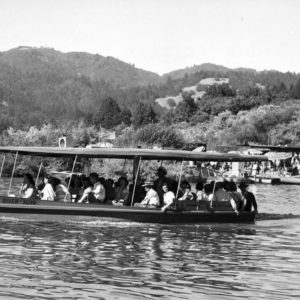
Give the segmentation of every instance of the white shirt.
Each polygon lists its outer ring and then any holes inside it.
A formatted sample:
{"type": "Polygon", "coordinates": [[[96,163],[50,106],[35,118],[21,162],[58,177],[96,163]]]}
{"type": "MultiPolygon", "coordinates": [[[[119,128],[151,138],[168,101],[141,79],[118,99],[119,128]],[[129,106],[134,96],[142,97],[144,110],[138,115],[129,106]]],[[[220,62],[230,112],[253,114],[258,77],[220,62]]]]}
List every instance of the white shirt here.
{"type": "Polygon", "coordinates": [[[174,193],[171,191],[167,191],[169,192],[164,193],[164,205],[169,205],[174,202],[175,197],[174,193]]]}
{"type": "Polygon", "coordinates": [[[214,200],[217,201],[230,201],[232,198],[230,194],[226,191],[223,189],[217,189],[219,190],[215,191],[214,196],[214,200]]]}
{"type": "Polygon", "coordinates": [[[198,190],[196,194],[197,200],[197,201],[208,200],[208,197],[207,196],[203,191],[199,190],[199,192],[198,190]]]}
{"type": "Polygon", "coordinates": [[[47,183],[41,192],[43,196],[42,196],[41,200],[47,200],[54,201],[55,195],[55,193],[51,184],[49,183],[47,183]]]}
{"type": "Polygon", "coordinates": [[[96,199],[100,201],[104,201],[105,199],[105,189],[103,185],[100,182],[96,182],[93,187],[93,190],[92,191],[96,199]]]}
{"type": "Polygon", "coordinates": [[[158,194],[154,189],[150,188],[141,204],[148,205],[159,206],[159,198],[158,194]]]}
{"type": "Polygon", "coordinates": [[[87,198],[88,198],[89,193],[93,192],[92,191],[92,187],[88,186],[88,187],[84,189],[82,196],[78,202],[79,203],[84,202],[82,201],[86,199],[87,198]]]}

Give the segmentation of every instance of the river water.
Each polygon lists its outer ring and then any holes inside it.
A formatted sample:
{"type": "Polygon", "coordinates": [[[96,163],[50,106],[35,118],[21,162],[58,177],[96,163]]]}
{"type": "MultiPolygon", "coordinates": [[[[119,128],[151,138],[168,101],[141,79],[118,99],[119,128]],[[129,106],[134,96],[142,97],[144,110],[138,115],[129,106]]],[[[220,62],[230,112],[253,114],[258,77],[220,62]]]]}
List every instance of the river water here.
{"type": "MultiPolygon", "coordinates": [[[[0,299],[243,299],[283,299],[300,298],[300,186],[279,186],[257,185],[252,187],[255,191],[259,207],[258,220],[253,224],[166,225],[144,224],[114,220],[100,220],[90,217],[53,217],[28,215],[0,214],[0,299]]],[[[0,182],[0,191],[3,187],[0,182]]]]}

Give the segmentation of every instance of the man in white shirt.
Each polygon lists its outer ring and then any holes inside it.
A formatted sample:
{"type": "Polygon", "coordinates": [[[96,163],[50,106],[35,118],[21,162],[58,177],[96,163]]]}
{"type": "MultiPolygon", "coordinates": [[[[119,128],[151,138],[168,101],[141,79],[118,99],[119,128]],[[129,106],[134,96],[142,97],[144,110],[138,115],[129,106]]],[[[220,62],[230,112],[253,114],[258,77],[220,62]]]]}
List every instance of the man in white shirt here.
{"type": "Polygon", "coordinates": [[[145,182],[142,186],[144,187],[147,193],[145,197],[142,201],[141,203],[137,203],[133,206],[145,207],[149,207],[152,208],[159,207],[160,202],[159,199],[158,193],[152,188],[152,183],[150,182],[145,182]]]}

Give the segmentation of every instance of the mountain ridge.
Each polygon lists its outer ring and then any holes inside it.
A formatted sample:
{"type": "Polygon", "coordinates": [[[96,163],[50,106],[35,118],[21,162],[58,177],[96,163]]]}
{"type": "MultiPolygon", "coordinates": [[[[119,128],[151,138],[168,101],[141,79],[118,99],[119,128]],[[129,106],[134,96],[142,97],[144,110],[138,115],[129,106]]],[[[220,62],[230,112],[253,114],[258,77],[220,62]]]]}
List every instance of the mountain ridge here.
{"type": "Polygon", "coordinates": [[[99,54],[93,54],[86,52],[78,51],[64,52],[48,47],[19,46],[6,51],[0,52],[0,62],[4,63],[19,70],[23,73],[28,72],[62,72],[72,76],[84,76],[88,77],[92,80],[98,81],[105,80],[116,86],[123,88],[130,88],[130,87],[165,83],[168,78],[175,79],[180,79],[192,74],[199,72],[213,72],[222,74],[233,71],[244,73],[260,73],[277,72],[283,74],[296,74],[293,72],[284,72],[273,70],[258,71],[252,68],[241,67],[237,68],[231,68],[211,63],[204,63],[191,66],[184,68],[171,71],[160,75],[154,72],[140,68],[136,68],[134,64],[127,63],[117,58],[110,56],[105,57],[99,54]]]}

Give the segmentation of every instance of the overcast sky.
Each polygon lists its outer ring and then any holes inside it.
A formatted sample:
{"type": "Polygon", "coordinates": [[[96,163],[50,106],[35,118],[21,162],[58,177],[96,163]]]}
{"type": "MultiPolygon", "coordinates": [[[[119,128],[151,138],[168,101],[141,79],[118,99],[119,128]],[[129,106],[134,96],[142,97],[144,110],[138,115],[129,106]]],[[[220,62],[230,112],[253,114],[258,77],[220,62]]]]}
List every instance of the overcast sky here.
{"type": "Polygon", "coordinates": [[[23,45],[37,47],[41,46],[54,48],[63,52],[80,51],[114,57],[129,63],[134,63],[136,67],[162,74],[178,69],[207,62],[223,65],[227,67],[247,67],[259,70],[270,69],[282,71],[300,72],[300,1],[296,0],[0,0],[0,52],[23,45]]]}

